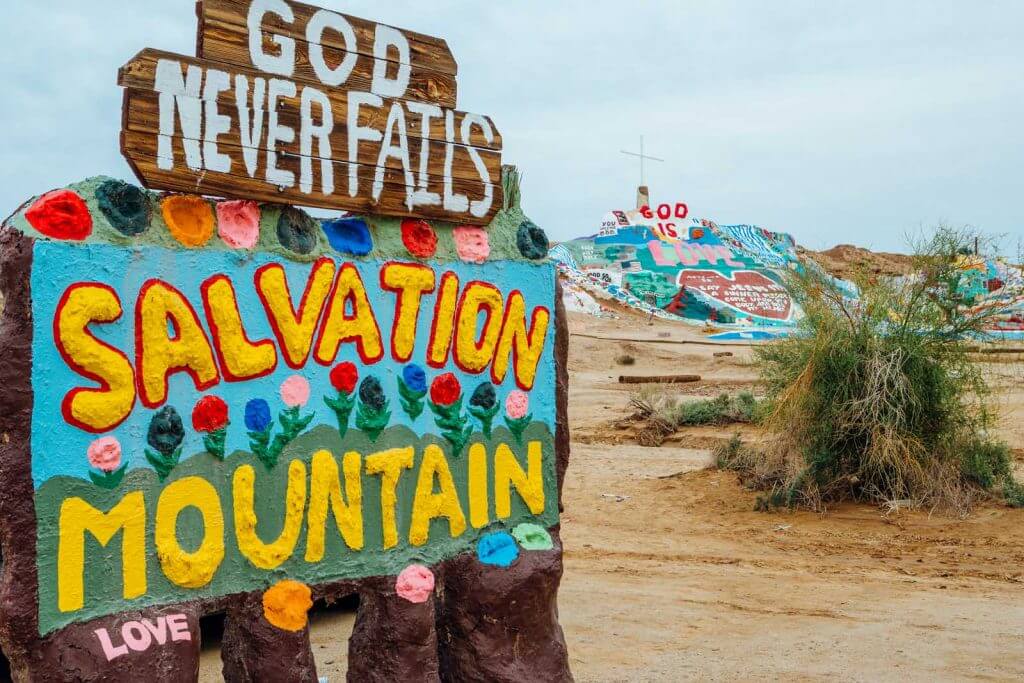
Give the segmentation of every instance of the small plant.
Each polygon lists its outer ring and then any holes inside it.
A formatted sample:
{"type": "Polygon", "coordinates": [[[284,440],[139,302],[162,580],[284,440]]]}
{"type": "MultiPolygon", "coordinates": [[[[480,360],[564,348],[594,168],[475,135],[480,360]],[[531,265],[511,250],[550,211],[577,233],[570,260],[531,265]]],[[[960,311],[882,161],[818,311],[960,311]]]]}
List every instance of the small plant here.
{"type": "Polygon", "coordinates": [[[624,354],[617,357],[615,361],[618,365],[625,366],[631,366],[635,365],[636,361],[635,357],[628,354],[624,354]]]}
{"type": "Polygon", "coordinates": [[[463,404],[464,398],[461,386],[454,374],[448,373],[437,377],[433,381],[430,388],[430,407],[435,416],[435,422],[442,431],[442,435],[451,445],[453,457],[459,457],[462,452],[472,433],[472,425],[468,424],[468,418],[463,412],[463,404]]]}
{"type": "Polygon", "coordinates": [[[1021,487],[1013,481],[1006,446],[986,436],[994,419],[986,381],[969,354],[971,340],[984,334],[988,322],[1001,312],[998,306],[976,307],[963,282],[964,272],[959,266],[961,250],[974,239],[966,233],[942,228],[929,240],[919,245],[913,258],[916,276],[891,280],[867,274],[855,278],[861,296],[850,300],[834,281],[813,268],[790,276],[789,289],[805,314],[800,333],[755,349],[772,410],[764,422],[776,438],[762,453],[762,470],[774,470],[776,478],[762,483],[773,490],[767,503],[816,508],[835,500],[912,501],[965,514],[979,493],[1000,488],[1009,502],[1020,501],[1021,487]]]}
{"type": "Polygon", "coordinates": [[[333,368],[329,376],[332,387],[337,391],[337,397],[323,396],[324,404],[335,414],[340,437],[345,438],[349,427],[351,415],[355,406],[356,400],[354,393],[359,378],[358,370],[352,362],[343,362],[333,368]]]}
{"type": "Polygon", "coordinates": [[[388,400],[385,395],[382,386],[376,377],[370,376],[364,379],[359,388],[359,404],[356,417],[356,426],[367,435],[371,442],[375,442],[390,421],[391,413],[388,400]]]}
{"type": "Polygon", "coordinates": [[[204,446],[209,454],[220,460],[225,459],[225,449],[227,433],[227,428],[229,424],[227,404],[219,397],[210,395],[202,398],[193,408],[192,417],[193,428],[199,433],[203,435],[204,446]]]}

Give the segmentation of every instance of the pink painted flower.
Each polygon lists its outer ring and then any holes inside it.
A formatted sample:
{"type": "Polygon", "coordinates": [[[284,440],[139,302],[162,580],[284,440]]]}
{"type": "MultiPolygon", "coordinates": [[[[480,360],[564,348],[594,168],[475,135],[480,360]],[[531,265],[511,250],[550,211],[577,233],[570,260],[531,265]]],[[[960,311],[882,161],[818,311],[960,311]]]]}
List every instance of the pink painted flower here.
{"type": "Polygon", "coordinates": [[[424,566],[413,564],[402,571],[397,578],[395,588],[398,595],[408,601],[413,603],[420,604],[426,602],[433,592],[435,585],[435,578],[431,570],[424,566]]]}
{"type": "Polygon", "coordinates": [[[92,442],[87,450],[87,455],[90,465],[99,470],[108,473],[117,470],[121,463],[122,453],[121,445],[115,437],[107,436],[98,439],[92,442]]]}
{"type": "Polygon", "coordinates": [[[311,391],[309,382],[302,375],[293,375],[285,380],[281,385],[280,390],[281,397],[286,406],[291,408],[305,406],[309,400],[311,391]]]}
{"type": "Polygon", "coordinates": [[[261,211],[258,204],[253,201],[238,200],[221,202],[216,205],[218,233],[227,246],[238,249],[250,249],[256,246],[259,238],[260,220],[261,211]]]}
{"type": "Polygon", "coordinates": [[[526,416],[529,408],[529,397],[525,392],[516,390],[509,394],[506,400],[505,406],[507,415],[513,419],[521,419],[526,416]]]}
{"type": "Polygon", "coordinates": [[[490,253],[490,248],[488,234],[484,229],[474,226],[461,226],[454,229],[453,233],[457,252],[460,259],[467,262],[481,264],[486,261],[490,253]]]}

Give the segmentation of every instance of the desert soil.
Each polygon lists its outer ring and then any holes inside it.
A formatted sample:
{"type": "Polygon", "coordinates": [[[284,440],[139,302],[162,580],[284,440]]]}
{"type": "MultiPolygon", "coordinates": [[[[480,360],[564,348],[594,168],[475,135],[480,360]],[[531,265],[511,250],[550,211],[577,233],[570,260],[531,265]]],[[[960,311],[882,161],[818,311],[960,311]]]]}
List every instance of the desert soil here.
{"type": "MultiPolygon", "coordinates": [[[[618,374],[701,374],[702,382],[677,387],[682,396],[705,396],[756,388],[749,347],[707,345],[695,329],[631,319],[601,320],[571,314],[570,413],[574,443],[565,489],[565,573],[558,605],[577,681],[777,680],[1024,680],[1024,513],[994,502],[982,504],[965,520],[919,511],[847,504],[820,515],[806,512],[765,514],[752,511],[757,494],[742,488],[734,474],[709,469],[712,448],[737,430],[731,427],[686,430],[655,449],[638,446],[634,430],[617,422],[628,415],[629,388],[617,383],[618,374]],[[628,368],[615,363],[625,353],[637,362],[628,368]]],[[[1019,450],[1024,446],[1024,362],[987,363],[1004,413],[999,434],[1019,450]]],[[[312,638],[320,675],[343,682],[351,611],[314,615],[312,638]]],[[[213,642],[203,662],[202,680],[219,680],[218,652],[213,642]]],[[[746,437],[758,438],[755,429],[745,428],[746,437]]]]}

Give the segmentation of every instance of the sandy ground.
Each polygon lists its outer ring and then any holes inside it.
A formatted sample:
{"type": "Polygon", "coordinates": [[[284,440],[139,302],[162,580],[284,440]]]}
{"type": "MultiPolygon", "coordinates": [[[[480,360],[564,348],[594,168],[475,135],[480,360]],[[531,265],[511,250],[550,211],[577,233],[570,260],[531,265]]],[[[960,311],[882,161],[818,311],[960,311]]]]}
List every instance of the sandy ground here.
{"type": "MultiPolygon", "coordinates": [[[[570,417],[574,431],[574,448],[565,488],[565,572],[559,605],[574,672],[578,681],[772,680],[1024,680],[1024,513],[995,504],[980,506],[966,521],[902,510],[888,514],[873,506],[844,505],[823,516],[810,513],[753,513],[755,494],[741,488],[733,474],[709,470],[710,448],[736,430],[703,428],[685,431],[660,448],[644,448],[611,423],[627,414],[628,390],[616,382],[619,374],[697,373],[704,381],[680,387],[680,393],[697,397],[754,387],[749,348],[699,344],[700,334],[682,327],[625,320],[600,321],[572,316],[570,417]],[[624,353],[636,357],[636,366],[620,367],[614,360],[624,353]],[[715,359],[722,350],[735,354],[715,359]]],[[[331,681],[344,681],[346,643],[354,619],[350,611],[316,615],[311,633],[320,673],[331,681]]],[[[1016,448],[1024,447],[1024,364],[988,363],[1005,414],[999,433],[1016,448]]],[[[220,680],[216,643],[211,643],[203,665],[203,681],[220,680]]]]}

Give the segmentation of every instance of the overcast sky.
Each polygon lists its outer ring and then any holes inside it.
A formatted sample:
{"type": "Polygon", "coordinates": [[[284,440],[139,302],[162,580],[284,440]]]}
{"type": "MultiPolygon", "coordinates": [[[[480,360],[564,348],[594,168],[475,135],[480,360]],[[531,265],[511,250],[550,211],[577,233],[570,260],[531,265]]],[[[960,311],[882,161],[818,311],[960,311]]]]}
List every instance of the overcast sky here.
{"type": "MultiPolygon", "coordinates": [[[[943,221],[1004,235],[1004,250],[1010,253],[1024,236],[1024,39],[1024,2],[967,0],[957,2],[609,0],[516,0],[512,2],[321,0],[324,7],[446,38],[459,64],[459,109],[490,114],[504,135],[504,161],[523,170],[525,210],[557,240],[594,232],[606,211],[632,208],[640,165],[619,150],[637,148],[642,133],[649,153],[667,160],[648,169],[653,201],[685,201],[694,215],[728,223],[751,223],[793,234],[813,249],[847,242],[878,249],[901,249],[906,233],[943,221]]],[[[116,84],[117,68],[146,46],[193,55],[196,23],[192,0],[5,0],[0,32],[0,132],[0,214],[7,215],[29,196],[95,174],[134,179],[118,151],[121,93],[116,84]]]]}

